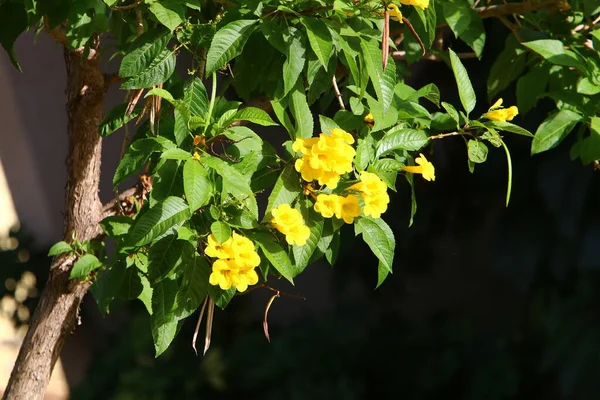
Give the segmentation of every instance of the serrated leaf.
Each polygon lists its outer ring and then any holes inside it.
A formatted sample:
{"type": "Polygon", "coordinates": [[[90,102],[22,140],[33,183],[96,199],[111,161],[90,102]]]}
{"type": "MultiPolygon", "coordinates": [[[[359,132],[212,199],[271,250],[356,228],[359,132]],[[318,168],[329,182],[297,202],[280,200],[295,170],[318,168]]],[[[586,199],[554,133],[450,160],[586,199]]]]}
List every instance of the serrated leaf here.
{"type": "Polygon", "coordinates": [[[520,113],[525,114],[534,107],[535,107],[539,99],[546,90],[546,89],[550,75],[550,69],[545,67],[542,65],[538,65],[528,73],[521,77],[517,82],[517,105],[520,113]]]}
{"type": "Polygon", "coordinates": [[[300,273],[307,267],[316,248],[321,238],[324,223],[322,218],[318,219],[314,213],[309,213],[309,219],[305,221],[310,230],[310,235],[306,242],[303,246],[293,245],[291,246],[297,271],[296,274],[300,273]]]}
{"type": "Polygon", "coordinates": [[[217,306],[221,308],[221,309],[225,309],[236,293],[236,288],[232,287],[227,290],[221,290],[219,286],[208,285],[208,294],[217,306]]]}
{"type": "Polygon", "coordinates": [[[519,77],[526,66],[527,57],[527,53],[522,47],[520,43],[514,35],[508,35],[504,50],[499,54],[491,68],[487,81],[488,99],[490,101],[497,96],[497,94],[506,89],[511,82],[519,77]]]}
{"type": "Polygon", "coordinates": [[[208,173],[204,167],[197,161],[192,159],[185,162],[183,170],[183,179],[184,191],[191,213],[208,203],[212,194],[212,185],[208,178],[208,173]]]}
{"type": "Polygon", "coordinates": [[[581,70],[585,70],[585,68],[575,53],[568,50],[565,50],[564,45],[561,41],[553,39],[543,39],[527,42],[523,42],[522,45],[532,50],[540,55],[545,59],[554,64],[565,66],[576,67],[580,68],[581,70]]]}
{"type": "Polygon", "coordinates": [[[538,128],[532,143],[531,154],[534,155],[548,150],[558,145],[571,131],[577,122],[581,120],[583,116],[568,110],[561,110],[557,113],[555,113],[546,118],[538,128]]]}
{"type": "Polygon", "coordinates": [[[227,224],[221,221],[216,221],[211,224],[210,229],[212,234],[215,238],[219,244],[221,244],[228,240],[231,236],[232,232],[231,227],[227,224]]]}
{"type": "Polygon", "coordinates": [[[298,174],[295,170],[294,165],[291,163],[286,165],[279,176],[268,199],[268,204],[265,213],[265,218],[270,218],[270,211],[282,204],[290,204],[298,197],[302,190],[298,174]]]}
{"type": "Polygon", "coordinates": [[[278,244],[274,237],[268,234],[262,233],[253,233],[248,235],[249,238],[255,241],[262,251],[265,256],[279,273],[291,283],[293,284],[293,279],[297,274],[298,271],[294,269],[287,253],[282,246],[278,244]]]}
{"type": "Polygon", "coordinates": [[[133,42],[133,47],[129,49],[122,61],[119,70],[119,76],[123,78],[127,78],[136,76],[140,74],[145,70],[150,67],[159,54],[165,49],[172,35],[163,29],[153,29],[143,34],[133,42]]]}
{"type": "Polygon", "coordinates": [[[101,267],[102,263],[98,259],[97,257],[91,254],[86,254],[77,260],[74,265],[70,273],[70,279],[83,279],[87,277],[90,272],[101,267]]]}
{"type": "Polygon", "coordinates": [[[283,92],[277,95],[277,99],[280,99],[286,96],[296,85],[306,62],[306,47],[304,41],[304,37],[301,35],[299,30],[292,26],[290,26],[287,31],[282,32],[286,38],[286,42],[287,46],[285,48],[286,59],[283,66],[283,92]]]}
{"type": "Polygon", "coordinates": [[[123,103],[114,107],[108,112],[105,115],[99,127],[99,132],[102,137],[106,137],[126,124],[130,121],[134,119],[140,114],[143,109],[143,106],[136,106],[130,115],[125,114],[128,105],[127,103],[123,103]]]}
{"type": "Polygon", "coordinates": [[[305,95],[303,86],[299,80],[299,84],[292,91],[290,95],[290,109],[295,120],[294,138],[309,138],[313,136],[314,126],[314,120],[305,95]]]}
{"type": "Polygon", "coordinates": [[[151,318],[152,334],[156,353],[156,357],[163,353],[170,345],[177,333],[177,325],[178,321],[173,314],[173,310],[177,289],[177,285],[176,281],[169,279],[165,279],[152,287],[153,291],[152,296],[152,308],[153,312],[151,318]]]}
{"type": "Polygon", "coordinates": [[[483,142],[475,140],[469,140],[467,144],[468,150],[468,157],[471,162],[478,163],[482,163],[486,161],[488,152],[488,148],[483,142]]]}
{"type": "Polygon", "coordinates": [[[192,314],[201,304],[207,296],[209,283],[210,267],[205,258],[195,252],[184,259],[184,264],[183,279],[181,287],[176,296],[176,303],[175,316],[180,319],[185,318],[192,314]]]}
{"type": "Polygon", "coordinates": [[[378,280],[375,289],[379,288],[381,285],[385,280],[389,274],[390,272],[381,261],[378,264],[378,280]]]}
{"type": "Polygon", "coordinates": [[[392,231],[386,223],[380,218],[376,219],[361,217],[355,223],[356,234],[362,234],[363,239],[385,268],[390,272],[392,272],[392,268],[395,248],[395,239],[392,231]]]}
{"type": "Polygon", "coordinates": [[[152,190],[150,193],[150,200],[149,204],[151,208],[156,204],[170,196],[183,197],[182,164],[179,160],[168,160],[162,164],[154,174],[152,190]]]}
{"type": "Polygon", "coordinates": [[[171,160],[187,160],[191,159],[192,155],[188,152],[182,149],[178,148],[173,148],[165,150],[161,155],[161,158],[171,160]]]}
{"type": "Polygon", "coordinates": [[[476,96],[467,72],[460,59],[452,49],[449,49],[451,64],[457,85],[460,99],[467,116],[474,108],[476,104],[476,96]]]}
{"type": "Polygon", "coordinates": [[[160,23],[165,26],[171,31],[174,31],[185,19],[185,14],[183,6],[179,2],[170,0],[161,0],[160,2],[156,1],[149,4],[148,8],[160,23]]]}
{"type": "Polygon", "coordinates": [[[221,176],[223,181],[223,190],[230,194],[242,204],[245,206],[254,220],[258,220],[258,208],[255,196],[251,188],[247,179],[237,170],[221,159],[214,157],[207,156],[202,158],[203,163],[217,172],[217,174],[221,176]]]}
{"type": "Polygon", "coordinates": [[[20,2],[14,2],[9,1],[0,3],[0,15],[2,15],[2,23],[0,23],[0,43],[7,53],[14,67],[21,72],[22,72],[21,68],[16,59],[14,51],[14,44],[16,40],[28,27],[28,16],[25,6],[20,2]]]}
{"type": "Polygon", "coordinates": [[[461,39],[470,46],[479,58],[481,57],[485,42],[485,30],[480,15],[466,2],[444,2],[443,9],[445,19],[455,36],[461,39]]]}
{"type": "Polygon", "coordinates": [[[115,238],[119,236],[126,235],[129,231],[134,222],[132,218],[125,216],[114,215],[104,218],[100,223],[103,230],[109,237],[115,238]]]}
{"type": "Polygon", "coordinates": [[[120,88],[123,90],[147,88],[153,86],[161,84],[168,80],[175,70],[176,58],[175,54],[170,49],[163,49],[156,57],[146,69],[145,69],[139,74],[126,79],[122,84],[120,88]]]}
{"type": "Polygon", "coordinates": [[[392,103],[396,81],[397,80],[395,62],[390,61],[384,72],[382,64],[382,52],[375,41],[368,42],[361,39],[361,48],[367,71],[376,93],[378,99],[382,106],[383,113],[387,112],[392,103]]]}
{"type": "Polygon", "coordinates": [[[167,277],[181,264],[184,252],[190,252],[194,250],[189,248],[189,242],[183,240],[179,240],[175,234],[171,234],[164,237],[151,245],[148,254],[148,279],[153,285],[167,277]]]}
{"type": "Polygon", "coordinates": [[[72,252],[73,250],[72,246],[67,243],[63,241],[61,241],[56,243],[49,249],[48,256],[54,256],[60,254],[72,252]]]}
{"type": "Polygon", "coordinates": [[[278,125],[264,110],[254,107],[246,107],[237,111],[234,116],[232,121],[247,121],[263,126],[274,126],[278,125]]]}
{"type": "Polygon", "coordinates": [[[212,41],[206,57],[206,75],[210,75],[215,71],[223,66],[235,57],[240,54],[247,40],[253,31],[256,20],[236,20],[226,25],[217,31],[212,41]]]}
{"type": "Polygon", "coordinates": [[[504,131],[517,134],[528,137],[534,137],[534,135],[526,129],[519,126],[506,121],[488,121],[484,122],[485,127],[490,127],[495,129],[504,131]]]}
{"type": "Polygon", "coordinates": [[[121,259],[117,259],[110,263],[108,269],[100,272],[94,281],[91,288],[92,293],[97,303],[99,310],[103,313],[108,313],[110,304],[117,294],[122,285],[127,266],[125,261],[121,259]]]}
{"type": "Polygon", "coordinates": [[[366,169],[368,165],[372,162],[375,156],[374,141],[371,136],[368,136],[363,139],[359,139],[356,150],[355,165],[358,171],[362,171],[366,169]]]}
{"type": "Polygon", "coordinates": [[[393,129],[388,132],[379,143],[375,156],[377,158],[399,149],[411,151],[416,151],[422,148],[428,143],[429,139],[425,132],[421,130],[406,128],[396,128],[398,129],[393,129]]]}
{"type": "Polygon", "coordinates": [[[333,51],[333,45],[331,33],[324,22],[320,19],[310,17],[308,18],[302,18],[301,21],[305,27],[310,46],[325,70],[327,70],[329,60],[333,51]]]}
{"type": "Polygon", "coordinates": [[[321,132],[325,133],[330,134],[331,130],[335,128],[340,128],[338,124],[333,120],[325,116],[321,115],[319,115],[319,120],[320,128],[321,132]]]}
{"type": "Polygon", "coordinates": [[[136,140],[130,144],[118,166],[113,179],[113,186],[116,186],[125,180],[134,173],[142,168],[151,155],[156,152],[160,152],[176,146],[173,143],[163,137],[158,136],[156,137],[145,138],[136,140]]]}
{"type": "Polygon", "coordinates": [[[176,197],[170,196],[145,212],[136,223],[131,230],[128,240],[133,246],[142,246],[151,242],[169,229],[178,225],[190,217],[190,211],[188,206],[183,199],[176,197]]]}

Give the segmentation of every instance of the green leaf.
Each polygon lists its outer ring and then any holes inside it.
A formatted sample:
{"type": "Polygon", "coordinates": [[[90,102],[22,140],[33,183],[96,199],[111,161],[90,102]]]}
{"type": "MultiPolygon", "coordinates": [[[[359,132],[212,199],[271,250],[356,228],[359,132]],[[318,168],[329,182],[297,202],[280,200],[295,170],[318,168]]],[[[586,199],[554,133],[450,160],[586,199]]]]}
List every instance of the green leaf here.
{"type": "Polygon", "coordinates": [[[182,149],[178,148],[172,148],[165,150],[161,155],[161,159],[174,160],[188,160],[192,158],[192,155],[188,152],[182,149]]]}
{"type": "Polygon", "coordinates": [[[314,126],[314,120],[305,95],[302,82],[298,80],[299,84],[292,91],[290,95],[290,107],[293,115],[296,122],[295,127],[295,133],[294,138],[309,138],[313,136],[314,126]]]}
{"type": "Polygon", "coordinates": [[[142,246],[149,243],[164,233],[171,228],[177,226],[190,217],[190,209],[183,199],[171,196],[148,210],[142,215],[133,227],[129,235],[129,243],[134,246],[142,246]]]}
{"type": "Polygon", "coordinates": [[[286,36],[286,44],[285,51],[286,59],[283,66],[283,92],[278,94],[277,99],[285,97],[296,85],[306,62],[306,48],[304,38],[300,33],[300,31],[292,26],[290,26],[287,31],[284,31],[284,36],[286,36]]]}
{"type": "Polygon", "coordinates": [[[183,256],[186,251],[190,253],[194,251],[190,246],[189,242],[177,239],[177,235],[171,234],[159,240],[150,247],[148,254],[148,278],[151,284],[159,282],[170,275],[182,262],[183,256]]]}
{"type": "Polygon", "coordinates": [[[107,113],[105,115],[99,127],[99,131],[101,136],[106,137],[126,124],[130,121],[134,119],[140,114],[143,109],[143,106],[136,106],[133,110],[131,114],[127,115],[125,114],[128,104],[129,103],[123,103],[114,107],[107,113]]]}
{"type": "Polygon", "coordinates": [[[249,211],[251,216],[254,220],[258,220],[258,208],[255,196],[245,176],[243,175],[236,169],[224,161],[215,157],[207,156],[202,158],[203,163],[217,172],[217,174],[221,176],[223,181],[223,190],[231,195],[243,205],[249,211]]]}
{"type": "Polygon", "coordinates": [[[325,23],[320,19],[311,17],[301,19],[302,24],[305,26],[310,46],[325,70],[327,70],[329,60],[332,54],[333,48],[332,36],[325,23]]]}
{"type": "Polygon", "coordinates": [[[558,145],[571,131],[578,121],[582,120],[582,116],[569,110],[561,110],[557,113],[555,113],[546,118],[538,128],[532,143],[531,154],[534,155],[551,149],[558,145]]]}
{"type": "Polygon", "coordinates": [[[378,279],[377,284],[375,289],[379,288],[381,285],[385,280],[389,274],[390,272],[381,261],[378,264],[378,279]]]}
{"type": "Polygon", "coordinates": [[[460,99],[467,116],[474,108],[476,104],[476,96],[467,72],[460,59],[452,49],[449,49],[451,64],[457,85],[460,99]]]}
{"type": "Polygon", "coordinates": [[[479,59],[481,57],[485,42],[485,32],[482,20],[478,13],[465,1],[455,1],[453,2],[444,2],[443,7],[444,16],[448,24],[455,36],[461,39],[471,47],[479,59]]]}
{"type": "Polygon", "coordinates": [[[380,141],[374,157],[378,158],[391,152],[398,149],[412,151],[416,151],[422,148],[428,143],[429,139],[425,132],[421,130],[407,128],[397,127],[390,130],[380,141]]]}
{"type": "Polygon", "coordinates": [[[592,96],[600,93],[600,84],[595,83],[591,77],[581,77],[577,85],[577,92],[586,95],[592,96]]]}
{"type": "Polygon", "coordinates": [[[406,100],[413,102],[418,102],[419,98],[423,97],[430,101],[439,107],[440,105],[440,92],[438,87],[435,84],[431,83],[422,87],[407,98],[406,100]]]}
{"type": "Polygon", "coordinates": [[[481,163],[485,162],[487,158],[488,150],[487,146],[483,142],[476,140],[470,139],[467,144],[468,150],[468,157],[471,162],[477,163],[481,163]]]}
{"type": "Polygon", "coordinates": [[[178,321],[173,314],[173,310],[177,289],[177,285],[176,281],[170,279],[166,279],[153,286],[152,301],[152,308],[153,312],[151,318],[152,334],[156,353],[156,357],[163,353],[170,345],[177,333],[177,327],[178,321]]]}
{"type": "Polygon", "coordinates": [[[54,244],[49,250],[48,256],[54,256],[60,254],[73,252],[73,248],[67,243],[63,241],[54,244]]]}
{"type": "Polygon", "coordinates": [[[460,128],[460,117],[458,112],[454,106],[448,103],[444,102],[441,103],[441,104],[448,114],[456,123],[457,130],[461,129],[460,128]]]}
{"type": "Polygon", "coordinates": [[[126,78],[138,76],[152,65],[154,61],[165,48],[172,37],[171,34],[163,29],[152,29],[142,35],[133,42],[132,47],[127,52],[122,61],[119,70],[119,77],[126,78]]]}
{"type": "Polygon", "coordinates": [[[14,51],[14,44],[16,40],[28,27],[28,19],[26,10],[23,4],[19,2],[5,1],[0,4],[0,14],[2,17],[2,23],[0,23],[0,43],[7,53],[14,67],[21,72],[22,72],[21,68],[16,59],[14,51]]]}
{"type": "Polygon", "coordinates": [[[490,102],[513,81],[518,78],[526,67],[527,53],[522,47],[514,35],[507,35],[507,38],[504,50],[499,54],[491,68],[487,83],[488,99],[490,102]]]}
{"type": "Polygon", "coordinates": [[[175,160],[166,160],[154,174],[152,190],[150,193],[150,200],[149,204],[151,208],[156,204],[170,196],[183,197],[182,166],[182,162],[175,160]]]}
{"type": "Polygon", "coordinates": [[[394,90],[397,78],[395,62],[391,59],[384,72],[382,64],[382,52],[375,41],[366,42],[368,41],[361,40],[361,47],[365,65],[379,101],[382,105],[382,110],[385,114],[391,106],[394,95],[394,90]]]}
{"type": "Polygon", "coordinates": [[[329,134],[333,128],[340,128],[338,124],[333,120],[325,116],[321,115],[319,115],[319,119],[320,129],[321,132],[329,134]]]}
{"type": "Polygon", "coordinates": [[[293,284],[293,279],[297,274],[298,271],[294,270],[293,266],[286,251],[277,242],[273,236],[263,233],[252,233],[247,236],[255,241],[262,251],[265,256],[277,271],[285,278],[293,284]]]}
{"type": "Polygon", "coordinates": [[[363,239],[385,268],[390,272],[392,272],[395,244],[395,239],[392,231],[386,223],[380,218],[376,219],[361,217],[356,221],[355,226],[356,235],[362,234],[363,239]]]}
{"type": "Polygon", "coordinates": [[[233,121],[248,121],[259,125],[266,126],[274,126],[278,125],[265,111],[259,108],[253,107],[246,107],[236,112],[233,118],[233,121]]]}
{"type": "Polygon", "coordinates": [[[183,279],[181,287],[176,297],[176,302],[177,306],[175,310],[175,316],[180,319],[185,318],[193,313],[201,304],[207,296],[209,283],[210,267],[205,258],[195,252],[184,258],[184,263],[185,267],[183,273],[183,279]]]}
{"type": "Polygon", "coordinates": [[[235,57],[240,54],[247,40],[253,31],[256,20],[236,20],[226,25],[218,31],[216,33],[212,41],[206,57],[206,75],[210,75],[215,71],[223,66],[235,57]]]}
{"type": "Polygon", "coordinates": [[[546,89],[550,75],[550,69],[542,66],[537,66],[528,73],[517,80],[517,105],[520,113],[525,114],[534,107],[535,107],[539,99],[546,90],[546,89]]]}
{"type": "Polygon", "coordinates": [[[208,203],[212,195],[212,185],[208,178],[208,173],[204,167],[197,160],[192,159],[185,162],[183,170],[183,183],[185,195],[191,212],[195,211],[208,203]]]}
{"type": "Polygon", "coordinates": [[[174,31],[185,19],[185,14],[183,6],[179,2],[171,0],[161,0],[160,2],[156,1],[149,4],[148,8],[160,23],[165,26],[171,31],[174,31]]]}
{"type": "Polygon", "coordinates": [[[585,71],[585,68],[575,53],[564,49],[564,45],[561,41],[553,39],[544,39],[521,43],[522,44],[540,55],[547,60],[554,64],[565,66],[576,67],[585,71]]]}
{"type": "Polygon", "coordinates": [[[146,88],[164,83],[166,81],[170,78],[174,71],[176,62],[176,56],[170,49],[163,49],[158,55],[144,71],[138,75],[126,79],[122,84],[120,88],[124,90],[146,88]]]}
{"type": "Polygon", "coordinates": [[[205,117],[208,110],[208,97],[205,86],[197,76],[185,82],[184,91],[184,102],[189,109],[191,115],[205,117]]]}
{"type": "Polygon", "coordinates": [[[357,170],[362,171],[366,169],[368,165],[372,162],[375,156],[374,142],[373,138],[369,135],[363,139],[358,139],[358,142],[356,150],[355,165],[357,170]]]}
{"type": "Polygon", "coordinates": [[[227,290],[221,290],[219,286],[208,285],[208,293],[209,295],[216,305],[222,309],[226,309],[225,308],[236,294],[236,288],[232,287],[227,290]]]}
{"type": "Polygon", "coordinates": [[[211,224],[210,229],[212,234],[215,238],[219,244],[221,244],[228,240],[231,237],[232,233],[231,227],[227,224],[221,221],[216,221],[211,224]]]}
{"type": "Polygon", "coordinates": [[[87,277],[90,272],[101,267],[102,263],[98,259],[97,257],[91,254],[87,254],[77,260],[74,265],[70,273],[70,279],[83,279],[87,277]]]}
{"type": "Polygon", "coordinates": [[[534,137],[534,135],[526,129],[519,126],[506,121],[487,121],[483,123],[486,127],[490,127],[495,129],[513,133],[528,137],[534,137]]]}
{"type": "Polygon", "coordinates": [[[270,211],[282,204],[290,204],[298,197],[302,190],[302,187],[299,179],[298,174],[295,170],[293,163],[286,165],[279,176],[268,199],[268,204],[265,213],[265,218],[270,218],[270,211]]]}
{"type": "Polygon", "coordinates": [[[109,237],[115,238],[127,234],[133,224],[133,219],[129,217],[125,216],[116,215],[104,218],[100,223],[103,230],[109,237]]]}
{"type": "Polygon", "coordinates": [[[313,210],[308,210],[307,215],[308,218],[305,218],[305,221],[310,230],[310,235],[306,242],[303,246],[291,245],[294,257],[295,265],[297,269],[296,275],[303,271],[309,263],[314,252],[321,238],[324,223],[322,218],[320,218],[313,210]]]}
{"type": "Polygon", "coordinates": [[[99,310],[103,313],[108,313],[110,304],[120,290],[124,279],[127,266],[125,261],[122,259],[116,259],[115,261],[111,262],[106,270],[99,272],[96,278],[93,282],[91,289],[93,295],[97,303],[99,310]]]}

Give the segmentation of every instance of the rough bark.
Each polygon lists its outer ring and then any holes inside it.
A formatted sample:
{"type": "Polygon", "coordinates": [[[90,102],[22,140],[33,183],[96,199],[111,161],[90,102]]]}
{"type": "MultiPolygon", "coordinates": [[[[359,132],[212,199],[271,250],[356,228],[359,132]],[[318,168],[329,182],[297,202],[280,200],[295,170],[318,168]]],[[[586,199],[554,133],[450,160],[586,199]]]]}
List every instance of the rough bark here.
{"type": "MultiPolygon", "coordinates": [[[[99,222],[103,216],[103,209],[98,194],[100,171],[101,143],[98,130],[103,114],[103,102],[106,91],[105,79],[99,67],[98,39],[88,54],[82,51],[65,51],[65,58],[67,74],[66,107],[68,118],[67,128],[69,143],[67,163],[67,177],[64,239],[69,242],[74,238],[80,241],[93,239],[100,234],[99,222]]],[[[25,400],[43,399],[46,387],[65,340],[77,324],[79,306],[90,285],[87,281],[69,281],[69,274],[75,258],[62,256],[54,259],[49,276],[25,337],[5,392],[3,399],[8,400],[20,399],[25,400]]]]}

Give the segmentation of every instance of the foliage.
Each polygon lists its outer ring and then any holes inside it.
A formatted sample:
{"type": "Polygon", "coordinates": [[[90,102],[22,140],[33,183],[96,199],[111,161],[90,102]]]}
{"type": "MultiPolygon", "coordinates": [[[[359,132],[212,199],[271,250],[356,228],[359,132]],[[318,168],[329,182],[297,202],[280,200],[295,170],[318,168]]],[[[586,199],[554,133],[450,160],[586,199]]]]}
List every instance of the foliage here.
{"type": "MultiPolygon", "coordinates": [[[[153,183],[146,202],[136,203],[132,212],[106,218],[102,224],[105,234],[116,242],[116,251],[108,257],[100,244],[58,243],[50,254],[70,253],[78,258],[70,277],[94,280],[93,292],[103,312],[120,292],[141,300],[150,314],[156,355],[166,351],[185,319],[206,303],[209,339],[213,304],[225,308],[237,292],[256,282],[254,268],[257,264],[265,283],[270,277],[293,280],[311,263],[324,256],[333,265],[338,255],[340,231],[350,223],[379,260],[377,287],[392,271],[396,237],[382,217],[390,200],[386,189],[395,190],[399,173],[412,186],[414,173],[434,181],[434,165],[425,158],[434,141],[458,135],[464,139],[469,171],[488,159],[488,144],[503,149],[508,165],[507,205],[512,187],[512,162],[502,132],[532,137],[532,155],[556,147],[577,126],[581,127],[571,155],[587,164],[599,158],[600,106],[597,97],[600,92],[600,35],[594,19],[600,11],[591,1],[512,3],[523,7],[498,15],[513,31],[488,78],[488,99],[490,103],[517,78],[517,103],[522,113],[534,107],[541,96],[554,100],[556,107],[534,134],[511,122],[518,112],[516,107],[503,108],[498,100],[482,114],[477,114],[477,96],[459,52],[438,46],[436,39],[446,26],[480,58],[485,48],[484,8],[475,8],[471,0],[434,1],[401,0],[403,19],[390,22],[387,2],[338,0],[168,1],[149,0],[126,4],[113,0],[101,2],[76,1],[50,6],[49,1],[3,3],[2,7],[21,17],[0,28],[0,41],[16,64],[12,44],[20,32],[41,22],[50,30],[67,20],[67,46],[73,49],[84,48],[103,34],[114,39],[114,56],[120,59],[119,74],[121,88],[139,94],[147,89],[145,108],[135,108],[138,96],[108,112],[99,129],[106,137],[138,116],[138,131],[126,150],[113,179],[115,187],[143,170],[153,183]],[[406,80],[406,65],[426,55],[447,61],[456,81],[460,105],[441,102],[440,90],[432,83],[415,90],[406,80]],[[285,205],[300,212],[294,221],[304,227],[301,239],[273,218],[285,205]],[[281,126],[289,135],[281,150],[261,137],[258,126],[281,126]],[[190,55],[194,64],[185,78],[175,74],[175,66],[184,53],[190,55]],[[231,237],[247,241],[212,257],[207,248],[228,246],[231,237]],[[389,39],[389,31],[401,29],[403,51],[388,52],[397,45],[389,39]],[[256,198],[260,192],[269,192],[267,210],[263,210],[256,198]],[[507,14],[520,14],[519,27],[505,20],[507,14]],[[232,88],[237,100],[227,100],[225,88],[232,88]],[[245,259],[257,251],[261,261],[245,259]]],[[[411,222],[417,207],[414,192],[410,208],[411,222]]]]}

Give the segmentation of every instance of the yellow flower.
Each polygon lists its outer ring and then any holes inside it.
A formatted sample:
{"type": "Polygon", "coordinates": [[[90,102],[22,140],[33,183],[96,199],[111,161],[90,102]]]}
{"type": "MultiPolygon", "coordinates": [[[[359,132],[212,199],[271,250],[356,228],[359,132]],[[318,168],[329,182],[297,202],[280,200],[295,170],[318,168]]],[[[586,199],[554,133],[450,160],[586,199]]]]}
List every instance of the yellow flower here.
{"type": "Polygon", "coordinates": [[[290,244],[294,244],[301,246],[305,244],[310,235],[310,229],[306,226],[302,216],[298,210],[294,209],[288,204],[283,204],[271,210],[272,217],[271,222],[277,230],[286,236],[286,241],[290,244]]]}
{"type": "MultiPolygon", "coordinates": [[[[397,5],[393,4],[388,4],[387,8],[389,12],[390,18],[401,23],[403,23],[403,16],[397,5]]],[[[366,117],[365,120],[366,122],[366,117]]]]}
{"type": "Polygon", "coordinates": [[[214,262],[212,268],[212,272],[209,278],[209,283],[212,285],[219,285],[220,289],[227,290],[235,286],[240,292],[244,292],[249,286],[258,283],[258,276],[254,268],[249,268],[231,259],[229,260],[223,260],[219,259],[214,262]]]}
{"type": "Polygon", "coordinates": [[[376,174],[364,171],[360,175],[360,182],[350,187],[350,189],[359,191],[362,195],[365,206],[363,211],[366,216],[370,216],[374,218],[378,218],[387,210],[387,206],[390,200],[387,191],[387,186],[376,174]]]}
{"type": "Polygon", "coordinates": [[[515,105],[508,108],[500,108],[494,109],[502,104],[502,98],[496,102],[496,104],[491,107],[489,111],[482,116],[493,121],[497,121],[501,122],[510,121],[518,114],[518,109],[515,105]]]}
{"type": "Polygon", "coordinates": [[[418,165],[416,166],[405,166],[400,169],[410,173],[417,174],[421,174],[425,180],[431,181],[435,181],[435,169],[432,163],[427,160],[423,154],[420,154],[415,161],[418,165]]]}
{"type": "Polygon", "coordinates": [[[360,216],[360,203],[358,198],[352,194],[345,197],[332,194],[331,195],[325,194],[319,194],[317,197],[317,201],[314,206],[315,211],[320,213],[324,218],[331,218],[334,216],[339,219],[342,219],[349,224],[353,223],[356,217],[360,216]]]}
{"type": "Polygon", "coordinates": [[[208,282],[213,285],[219,285],[221,289],[226,290],[232,287],[236,287],[241,292],[245,291],[249,285],[255,285],[258,281],[258,276],[254,268],[260,264],[260,258],[255,249],[254,243],[247,238],[233,232],[230,238],[223,243],[219,244],[213,235],[208,236],[208,244],[205,250],[206,255],[217,258],[212,265],[212,271],[208,282]]]}
{"type": "Polygon", "coordinates": [[[200,160],[200,156],[198,152],[194,152],[193,157],[194,160],[198,161],[200,160]]]}
{"type": "Polygon", "coordinates": [[[295,161],[295,166],[296,170],[301,173],[302,178],[307,182],[318,181],[320,185],[326,185],[332,188],[336,187],[339,181],[340,175],[352,171],[355,152],[354,148],[350,145],[354,143],[354,138],[348,133],[338,128],[333,128],[330,134],[321,133],[318,138],[301,139],[297,139],[294,143],[292,147],[295,152],[302,153],[302,157],[295,161]]]}
{"type": "Polygon", "coordinates": [[[406,5],[410,5],[422,8],[423,9],[424,9],[428,8],[429,4],[429,0],[399,0],[400,3],[406,5]]]}

